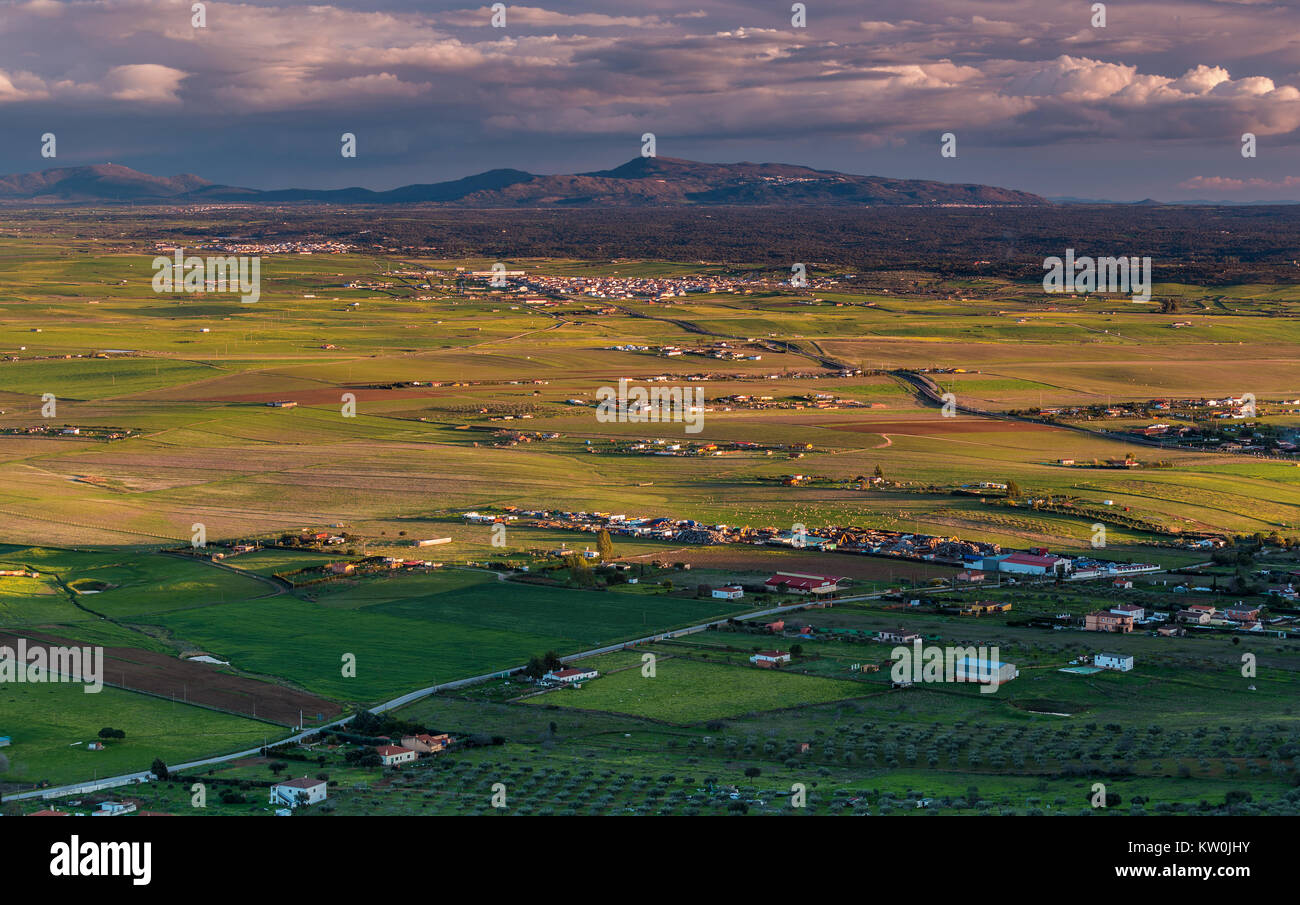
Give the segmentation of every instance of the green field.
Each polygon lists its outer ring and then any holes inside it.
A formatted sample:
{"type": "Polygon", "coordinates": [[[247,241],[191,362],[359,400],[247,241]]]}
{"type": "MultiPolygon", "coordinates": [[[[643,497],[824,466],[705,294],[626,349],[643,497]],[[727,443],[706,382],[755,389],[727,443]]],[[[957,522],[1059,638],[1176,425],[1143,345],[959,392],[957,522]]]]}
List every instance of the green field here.
{"type": "Polygon", "coordinates": [[[551,649],[565,654],[738,611],[726,601],[685,601],[669,598],[646,600],[619,594],[531,587],[502,582],[482,573],[461,572],[424,576],[398,576],[369,580],[353,588],[322,595],[318,603],[284,597],[167,613],[157,621],[170,632],[253,672],[281,677],[314,692],[346,701],[375,702],[415,688],[520,666],[531,656],[551,649]],[[342,655],[353,654],[357,662],[356,678],[342,676],[342,655]],[[277,640],[277,627],[293,626],[293,643],[288,649],[277,640]]]}
{"type": "MultiPolygon", "coordinates": [[[[1286,407],[1300,381],[1295,285],[1159,286],[1196,326],[1171,330],[1171,314],[1100,298],[1052,299],[1008,280],[896,273],[890,290],[844,282],[816,297],[781,286],[663,298],[596,299],[573,291],[545,308],[456,276],[494,263],[410,252],[264,256],[262,300],[243,306],[217,294],[160,296],[149,288],[151,245],[160,233],[195,246],[212,236],[189,215],[117,212],[71,226],[20,213],[0,237],[0,569],[36,570],[40,577],[0,576],[0,628],[180,656],[204,650],[243,675],[365,707],[429,685],[510,669],[550,650],[565,655],[770,606],[755,587],[774,569],[853,570],[857,593],[951,581],[951,565],[616,536],[613,558],[635,566],[636,586],[561,566],[552,550],[593,548],[594,535],[511,523],[503,543],[461,513],[512,507],[675,517],[742,527],[858,526],[1181,566],[1213,561],[1213,570],[1169,580],[1221,581],[1222,600],[1270,604],[1288,632],[1286,608],[1263,591],[1300,566],[1300,467],[1240,451],[1157,450],[1113,432],[1143,426],[1136,417],[1067,427],[1025,423],[1006,413],[1035,408],[1251,393],[1274,411],[1260,428],[1290,437],[1300,422],[1286,407]],[[598,421],[588,403],[621,376],[702,387],[707,403],[702,429],[598,421]],[[212,562],[161,551],[187,546],[199,528],[211,545],[339,532],[350,540],[323,550],[265,549],[212,562]],[[270,577],[327,563],[385,557],[428,559],[443,568],[344,577],[289,589],[270,577]],[[929,368],[939,388],[997,417],[942,417],[898,371],[929,368]],[[685,457],[632,452],[628,440],[764,445],[685,457]],[[1233,537],[1233,546],[1212,553],[1186,549],[1186,534],[1233,537]],[[708,585],[746,583],[742,606],[710,598],[708,585]],[[1019,499],[961,491],[980,482],[1016,483],[1019,499]],[[1135,468],[1065,468],[1058,462],[1121,459],[1142,460],[1135,468]],[[736,360],[709,357],[703,346],[723,341],[747,354],[736,360]],[[70,429],[131,429],[124,440],[70,429]],[[1107,529],[1104,552],[1092,547],[1099,520],[1107,529]],[[452,542],[422,549],[411,541],[437,536],[452,542]],[[524,564],[530,581],[502,580],[524,564]]],[[[341,812],[476,813],[495,769],[520,788],[517,812],[725,813],[708,779],[744,787],[756,810],[783,810],[773,793],[806,780],[818,811],[890,813],[912,792],[947,799],[949,812],[1074,810],[1096,775],[1174,808],[1244,790],[1284,811],[1295,766],[1297,662],[1292,640],[1225,632],[1183,639],[1137,633],[1105,642],[1140,658],[1131,675],[1069,676],[1056,670],[1100,642],[1026,624],[1135,599],[1164,609],[1174,597],[1167,584],[1120,592],[1084,584],[976,592],[1015,603],[1011,614],[977,620],[862,601],[798,615],[817,627],[876,631],[906,623],[948,641],[995,640],[1023,675],[991,696],[969,688],[890,690],[886,673],[854,673],[852,664],[886,660],[887,645],[812,639],[788,670],[757,670],[744,662],[754,647],[792,644],[734,626],[598,658],[599,680],[530,697],[533,686],[502,680],[414,704],[402,712],[481,742],[380,793],[373,773],[332,756],[341,812]],[[1253,684],[1240,677],[1241,652],[1260,658],[1253,684]],[[640,675],[642,652],[658,654],[656,678],[640,675]]],[[[154,756],[177,759],[253,745],[263,725],[112,689],[86,700],[57,687],[0,690],[0,734],[14,735],[5,781],[21,786],[146,768],[154,756]],[[119,722],[128,739],[96,754],[72,743],[119,722]]],[[[538,276],[748,276],[748,265],[556,259],[511,262],[538,276]]],[[[262,789],[265,764],[228,768],[262,789]]]]}
{"type": "Polygon", "coordinates": [[[261,746],[267,738],[274,739],[284,734],[282,727],[110,687],[89,695],[80,685],[53,683],[48,684],[7,684],[0,687],[0,734],[11,735],[12,744],[0,750],[0,782],[34,783],[44,780],[54,785],[148,770],[156,757],[171,765],[206,756],[261,746]],[[108,741],[104,750],[88,750],[87,743],[98,740],[97,732],[106,727],[123,730],[127,737],[108,741]]]}
{"type": "Polygon", "coordinates": [[[863,690],[850,683],[786,674],[776,670],[717,665],[666,658],[658,661],[654,678],[645,677],[637,667],[606,674],[584,684],[581,689],[561,688],[527,700],[533,705],[554,705],[627,714],[673,723],[686,724],[756,712],[799,707],[855,697],[863,690]]]}

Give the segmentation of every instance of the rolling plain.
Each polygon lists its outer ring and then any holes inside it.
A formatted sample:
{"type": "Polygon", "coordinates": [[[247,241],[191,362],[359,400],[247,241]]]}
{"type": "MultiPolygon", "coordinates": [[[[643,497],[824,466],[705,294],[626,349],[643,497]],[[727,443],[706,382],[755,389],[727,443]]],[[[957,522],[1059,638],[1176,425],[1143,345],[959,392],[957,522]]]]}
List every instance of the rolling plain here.
{"type": "MultiPolygon", "coordinates": [[[[1173,583],[1235,585],[1233,599],[1266,600],[1257,572],[1299,569],[1300,459],[1148,443],[1131,434],[1145,419],[1053,423],[1030,410],[1253,395],[1279,436],[1300,431],[1300,291],[1294,284],[1156,285],[1150,305],[1115,296],[1046,296],[1034,282],[901,271],[866,276],[826,265],[804,289],[768,265],[632,259],[521,258],[503,263],[533,279],[743,281],[745,289],[604,297],[488,283],[493,259],[372,248],[335,254],[265,254],[257,304],[220,292],[157,294],[151,288],[153,250],[115,234],[115,217],[58,224],[17,215],[0,230],[0,570],[29,573],[0,577],[0,634],[106,648],[109,684],[101,699],[55,686],[6,691],[0,706],[0,784],[16,792],[256,746],[428,686],[510,670],[549,650],[564,656],[793,602],[713,599],[696,590],[792,569],[851,576],[859,599],[790,617],[815,628],[794,665],[778,673],[752,669],[747,656],[765,640],[743,623],[595,657],[605,675],[581,688],[536,692],[508,678],[439,693],[398,709],[397,717],[476,742],[397,776],[316,747],[338,813],[485,812],[493,781],[521,787],[513,812],[673,813],[782,811],[792,782],[812,785],[810,811],[887,814],[926,799],[945,812],[1080,812],[1097,777],[1107,778],[1136,811],[1225,808],[1296,812],[1297,635],[1104,638],[1138,657],[1134,672],[1083,677],[1056,670],[1099,646],[1089,635],[1027,626],[1028,614],[1083,613],[1120,600],[1109,584],[999,588],[985,596],[1013,602],[1011,613],[979,618],[896,607],[956,574],[948,565],[744,545],[691,545],[668,539],[615,539],[616,558],[639,569],[640,583],[585,582],[552,551],[595,547],[595,539],[554,528],[508,526],[505,544],[464,512],[608,512],[746,526],[859,526],[1073,554],[1095,553],[1097,512],[1107,511],[1105,558],[1159,565],[1131,594],[1151,607],[1166,605],[1173,583]],[[897,688],[861,663],[888,663],[890,645],[829,633],[900,625],[944,638],[998,643],[1023,675],[996,696],[969,689],[897,688]],[[705,389],[703,428],[599,421],[591,404],[601,386],[655,378],[705,389]],[[283,577],[330,562],[416,556],[440,567],[301,584],[283,577]],[[948,418],[906,378],[923,372],[963,408],[948,418]],[[652,455],[631,447],[660,440],[721,448],[720,454],[652,455]],[[217,562],[192,555],[196,531],[209,543],[261,546],[217,562]],[[342,535],[337,549],[293,549],[277,540],[308,531],[342,535]],[[79,747],[105,725],[126,729],[126,742],[95,754],[79,747]],[[1188,538],[1230,538],[1234,560],[1188,548],[1188,538]],[[724,343],[748,355],[725,360],[689,351],[724,343]],[[644,652],[660,657],[658,680],[640,680],[644,652]],[[978,491],[980,483],[1018,487],[1020,501],[978,491]],[[1258,655],[1253,682],[1240,673],[1242,651],[1258,655]],[[1130,458],[1136,467],[1067,467],[1130,458]],[[412,552],[416,537],[451,541],[412,552]]],[[[213,769],[256,794],[207,812],[261,812],[268,756],[213,769]]],[[[139,793],[157,810],[183,808],[182,787],[161,783],[139,793]]],[[[183,240],[193,215],[174,215],[168,233],[183,240]]]]}

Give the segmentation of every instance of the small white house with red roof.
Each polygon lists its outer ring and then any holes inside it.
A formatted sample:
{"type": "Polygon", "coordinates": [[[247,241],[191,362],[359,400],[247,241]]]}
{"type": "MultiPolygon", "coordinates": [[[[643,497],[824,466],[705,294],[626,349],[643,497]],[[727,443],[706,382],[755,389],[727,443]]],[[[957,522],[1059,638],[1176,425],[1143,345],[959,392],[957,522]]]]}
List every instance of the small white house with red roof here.
{"type": "Polygon", "coordinates": [[[303,777],[295,779],[289,779],[270,786],[270,803],[294,808],[301,804],[308,805],[323,801],[327,798],[327,781],[319,779],[303,777]]]}
{"type": "Polygon", "coordinates": [[[412,749],[395,745],[385,745],[375,748],[384,766],[394,766],[417,760],[418,752],[412,749]]]}
{"type": "Polygon", "coordinates": [[[749,658],[750,662],[761,668],[775,668],[784,663],[788,663],[792,660],[789,652],[774,650],[758,651],[749,658]]]}
{"type": "Polygon", "coordinates": [[[596,678],[599,674],[597,670],[587,668],[568,667],[548,672],[543,677],[543,681],[569,685],[596,678]]]}

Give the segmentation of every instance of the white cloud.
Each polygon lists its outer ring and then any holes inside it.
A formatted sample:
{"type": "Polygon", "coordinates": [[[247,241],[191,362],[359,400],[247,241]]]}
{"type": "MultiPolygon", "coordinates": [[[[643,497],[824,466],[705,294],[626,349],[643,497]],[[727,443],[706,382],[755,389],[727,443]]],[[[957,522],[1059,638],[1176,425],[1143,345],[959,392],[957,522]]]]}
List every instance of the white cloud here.
{"type": "Polygon", "coordinates": [[[139,109],[179,103],[228,116],[321,109],[442,117],[476,131],[607,134],[641,129],[649,118],[679,136],[774,136],[796,128],[864,142],[894,141],[956,128],[984,132],[990,139],[1043,144],[1080,137],[1222,139],[1236,130],[1279,135],[1300,128],[1300,90],[1284,81],[1300,67],[1298,52],[1280,36],[1300,29],[1300,13],[1271,6],[1197,2],[1200,15],[1187,19],[1186,40],[1199,56],[1171,63],[1167,0],[1134,3],[1107,29],[1088,29],[1058,4],[920,0],[885,0],[872,6],[871,18],[818,8],[807,29],[788,28],[788,17],[723,3],[684,13],[650,2],[638,16],[509,6],[507,29],[487,28],[488,7],[441,13],[357,10],[335,6],[210,5],[207,29],[191,29],[188,13],[172,0],[102,0],[71,5],[35,0],[8,8],[0,43],[0,104],[76,102],[94,98],[139,109]]]}
{"type": "Polygon", "coordinates": [[[179,100],[177,93],[181,83],[187,74],[182,70],[156,64],[135,64],[117,66],[110,69],[101,83],[104,91],[109,97],[118,100],[145,103],[173,103],[179,100]]]}

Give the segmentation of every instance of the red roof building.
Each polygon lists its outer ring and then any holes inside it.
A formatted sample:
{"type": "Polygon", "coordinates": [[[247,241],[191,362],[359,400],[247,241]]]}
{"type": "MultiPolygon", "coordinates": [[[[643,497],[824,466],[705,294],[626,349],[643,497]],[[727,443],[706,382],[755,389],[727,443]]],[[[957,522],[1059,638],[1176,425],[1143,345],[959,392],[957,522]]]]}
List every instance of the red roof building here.
{"type": "Polygon", "coordinates": [[[825,577],[797,576],[784,573],[779,573],[765,581],[765,586],[770,589],[789,593],[818,595],[834,593],[839,587],[836,579],[825,577]]]}
{"type": "Polygon", "coordinates": [[[544,680],[566,684],[571,684],[595,678],[599,675],[598,670],[568,667],[546,673],[543,677],[544,680]]]}
{"type": "Polygon", "coordinates": [[[412,749],[393,745],[384,745],[375,748],[384,766],[397,765],[416,760],[419,753],[412,749]]]}

